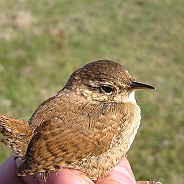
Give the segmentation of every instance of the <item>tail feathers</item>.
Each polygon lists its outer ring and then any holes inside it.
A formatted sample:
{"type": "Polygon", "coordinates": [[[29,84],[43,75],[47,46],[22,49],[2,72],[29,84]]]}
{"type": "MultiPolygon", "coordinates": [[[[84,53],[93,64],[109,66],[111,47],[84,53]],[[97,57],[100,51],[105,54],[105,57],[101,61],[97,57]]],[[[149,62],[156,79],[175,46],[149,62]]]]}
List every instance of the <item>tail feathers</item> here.
{"type": "Polygon", "coordinates": [[[23,120],[17,119],[3,115],[0,115],[0,131],[3,135],[1,141],[10,147],[14,152],[15,156],[20,157],[21,157],[25,156],[28,145],[30,129],[28,122],[23,120]]]}

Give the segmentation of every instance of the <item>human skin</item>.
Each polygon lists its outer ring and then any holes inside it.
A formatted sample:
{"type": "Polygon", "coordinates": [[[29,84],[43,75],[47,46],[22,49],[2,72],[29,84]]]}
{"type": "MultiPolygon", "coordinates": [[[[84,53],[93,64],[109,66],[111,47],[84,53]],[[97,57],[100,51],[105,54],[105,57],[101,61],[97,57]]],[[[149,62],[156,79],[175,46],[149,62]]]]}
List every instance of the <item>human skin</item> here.
{"type": "MultiPolygon", "coordinates": [[[[98,179],[98,180],[94,182],[88,178],[85,174],[78,170],[65,168],[54,172],[51,174],[49,176],[44,184],[97,184],[136,184],[135,178],[127,158],[124,158],[106,177],[102,179],[98,179]]],[[[43,182],[38,176],[34,175],[30,175],[21,177],[17,176],[16,172],[17,168],[20,164],[20,160],[14,160],[14,156],[12,155],[0,165],[0,183],[6,184],[10,184],[14,183],[19,184],[42,184],[43,182]]]]}

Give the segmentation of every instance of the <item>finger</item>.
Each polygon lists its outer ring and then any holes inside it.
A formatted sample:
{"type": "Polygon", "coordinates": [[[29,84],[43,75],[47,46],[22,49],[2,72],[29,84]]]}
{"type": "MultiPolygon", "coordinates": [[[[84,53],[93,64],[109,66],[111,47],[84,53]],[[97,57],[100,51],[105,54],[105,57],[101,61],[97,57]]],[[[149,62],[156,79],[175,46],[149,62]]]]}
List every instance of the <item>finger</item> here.
{"type": "Polygon", "coordinates": [[[133,174],[132,170],[128,161],[125,157],[108,175],[103,179],[101,179],[97,180],[96,184],[136,184],[135,178],[133,174]]]}
{"type": "MultiPolygon", "coordinates": [[[[50,173],[47,178],[46,181],[43,181],[42,177],[39,175],[31,175],[23,176],[22,179],[26,184],[43,184],[41,183],[48,184],[75,184],[79,183],[84,184],[94,184],[84,173],[78,170],[74,169],[66,169],[64,168],[57,171],[53,172],[50,173]]],[[[22,162],[22,160],[18,159],[16,160],[17,168],[22,162]]]]}
{"type": "Polygon", "coordinates": [[[16,173],[16,169],[17,169],[15,162],[13,154],[12,156],[11,156],[3,162],[0,166],[0,183],[5,184],[5,183],[8,184],[16,183],[17,184],[26,184],[22,181],[21,177],[18,177],[16,173]]]}
{"type": "Polygon", "coordinates": [[[66,168],[62,169],[53,173],[47,178],[46,183],[47,184],[62,184],[60,183],[65,184],[94,184],[85,174],[78,170],[72,169],[64,169],[66,168]]]}
{"type": "Polygon", "coordinates": [[[23,181],[25,181],[26,184],[60,184],[94,184],[85,174],[78,170],[72,169],[60,169],[60,170],[53,172],[50,173],[45,182],[42,177],[38,175],[34,175],[30,176],[30,175],[22,177],[23,181]]]}

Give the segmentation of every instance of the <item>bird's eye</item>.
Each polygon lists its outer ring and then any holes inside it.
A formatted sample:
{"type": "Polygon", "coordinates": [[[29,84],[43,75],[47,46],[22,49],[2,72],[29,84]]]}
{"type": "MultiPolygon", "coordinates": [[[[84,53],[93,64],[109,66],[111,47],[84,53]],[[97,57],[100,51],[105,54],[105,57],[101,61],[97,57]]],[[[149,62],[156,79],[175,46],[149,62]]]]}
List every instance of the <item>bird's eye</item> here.
{"type": "Polygon", "coordinates": [[[104,85],[100,87],[102,88],[101,89],[106,93],[110,94],[113,90],[111,86],[104,85]]]}

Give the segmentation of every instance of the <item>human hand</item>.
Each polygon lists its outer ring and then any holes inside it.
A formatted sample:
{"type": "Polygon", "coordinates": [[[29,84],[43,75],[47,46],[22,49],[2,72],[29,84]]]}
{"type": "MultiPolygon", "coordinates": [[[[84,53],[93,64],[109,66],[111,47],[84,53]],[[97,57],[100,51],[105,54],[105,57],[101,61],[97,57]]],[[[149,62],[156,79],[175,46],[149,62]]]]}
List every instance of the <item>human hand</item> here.
{"type": "MultiPolygon", "coordinates": [[[[31,175],[20,177],[16,175],[17,166],[21,164],[14,160],[14,156],[10,156],[7,160],[0,165],[0,183],[6,184],[10,184],[14,183],[19,184],[41,184],[42,182],[41,180],[39,181],[38,177],[34,176],[36,175],[31,175]]],[[[127,159],[125,157],[105,178],[96,180],[95,184],[136,184],[135,178],[132,171],[129,163],[127,159]]],[[[67,169],[63,168],[65,169],[61,169],[58,171],[54,172],[49,176],[44,184],[74,184],[78,183],[83,184],[93,184],[95,183],[93,181],[88,178],[85,174],[78,170],[72,169],[67,169]]]]}

